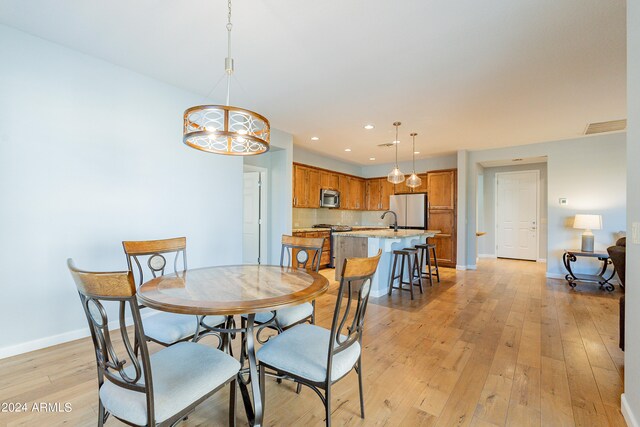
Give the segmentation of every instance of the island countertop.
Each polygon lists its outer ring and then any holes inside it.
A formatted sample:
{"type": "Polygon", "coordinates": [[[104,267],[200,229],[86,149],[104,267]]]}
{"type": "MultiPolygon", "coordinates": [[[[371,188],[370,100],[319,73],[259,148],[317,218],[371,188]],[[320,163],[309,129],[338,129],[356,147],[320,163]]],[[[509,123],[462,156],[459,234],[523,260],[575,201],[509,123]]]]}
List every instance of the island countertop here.
{"type": "Polygon", "coordinates": [[[396,232],[392,229],[383,229],[379,230],[355,230],[347,232],[342,232],[336,233],[337,236],[344,237],[358,237],[384,239],[399,239],[411,237],[418,237],[423,236],[432,237],[441,232],[438,230],[417,230],[401,229],[396,232]]]}

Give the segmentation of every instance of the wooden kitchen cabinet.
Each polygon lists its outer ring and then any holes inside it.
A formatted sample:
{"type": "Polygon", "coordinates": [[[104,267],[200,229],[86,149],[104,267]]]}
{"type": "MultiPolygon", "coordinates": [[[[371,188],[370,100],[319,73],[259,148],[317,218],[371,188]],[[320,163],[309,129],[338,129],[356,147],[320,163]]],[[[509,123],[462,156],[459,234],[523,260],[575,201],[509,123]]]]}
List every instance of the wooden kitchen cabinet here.
{"type": "Polygon", "coordinates": [[[395,194],[395,185],[390,182],[385,178],[380,178],[381,188],[381,210],[385,210],[385,211],[390,209],[390,196],[395,194]]]}
{"type": "Polygon", "coordinates": [[[294,178],[293,187],[293,207],[316,208],[320,207],[320,172],[316,169],[294,164],[293,173],[294,178]]]}
{"type": "MultiPolygon", "coordinates": [[[[293,236],[297,237],[316,238],[324,238],[324,241],[322,253],[320,261],[320,268],[327,268],[330,264],[330,231],[315,231],[313,232],[294,232],[293,236]]],[[[297,254],[298,250],[292,250],[292,257],[295,261],[297,254]]],[[[286,254],[285,256],[285,263],[286,261],[286,254]]],[[[309,263],[308,267],[311,267],[309,263]]]]}
{"type": "Polygon", "coordinates": [[[348,177],[348,190],[347,205],[347,209],[356,210],[366,210],[365,201],[365,183],[364,179],[352,177],[348,177]]]}
{"type": "Polygon", "coordinates": [[[381,202],[381,195],[382,187],[380,179],[368,179],[365,185],[366,199],[366,204],[367,210],[373,211],[382,209],[381,202]]]}
{"type": "Polygon", "coordinates": [[[427,173],[426,179],[429,204],[429,228],[442,232],[429,240],[436,244],[436,255],[439,265],[446,267],[451,267],[455,268],[456,264],[457,246],[456,221],[457,223],[457,172],[454,168],[450,170],[432,171],[427,173]]]}
{"type": "Polygon", "coordinates": [[[326,189],[339,190],[339,174],[327,171],[321,170],[320,173],[320,189],[326,189]]]}

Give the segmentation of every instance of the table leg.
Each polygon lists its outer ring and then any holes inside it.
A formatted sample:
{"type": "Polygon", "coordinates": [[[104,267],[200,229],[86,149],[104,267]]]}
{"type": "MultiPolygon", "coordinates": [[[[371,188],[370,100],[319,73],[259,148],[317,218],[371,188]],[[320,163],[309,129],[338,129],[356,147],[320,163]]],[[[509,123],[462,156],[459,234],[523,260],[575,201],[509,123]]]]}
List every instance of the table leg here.
{"type": "Polygon", "coordinates": [[[252,426],[257,427],[262,425],[263,416],[262,399],[261,394],[260,379],[258,373],[256,356],[255,351],[254,324],[255,314],[248,314],[246,322],[246,333],[245,337],[246,343],[246,353],[249,364],[249,371],[252,399],[250,395],[246,384],[240,376],[239,381],[240,389],[243,399],[245,408],[248,416],[249,422],[252,426]]]}
{"type": "Polygon", "coordinates": [[[563,255],[563,263],[568,272],[568,273],[565,277],[570,287],[575,288],[576,284],[575,282],[577,278],[572,271],[571,266],[571,262],[575,262],[577,258],[572,254],[565,252],[563,255]]]}
{"type": "Polygon", "coordinates": [[[603,280],[598,284],[602,287],[609,292],[613,292],[615,288],[614,285],[610,283],[610,279],[611,280],[615,274],[615,267],[609,277],[605,277],[606,272],[608,267],[612,262],[610,258],[599,258],[599,260],[603,262],[603,266],[601,271],[599,275],[603,280]]]}

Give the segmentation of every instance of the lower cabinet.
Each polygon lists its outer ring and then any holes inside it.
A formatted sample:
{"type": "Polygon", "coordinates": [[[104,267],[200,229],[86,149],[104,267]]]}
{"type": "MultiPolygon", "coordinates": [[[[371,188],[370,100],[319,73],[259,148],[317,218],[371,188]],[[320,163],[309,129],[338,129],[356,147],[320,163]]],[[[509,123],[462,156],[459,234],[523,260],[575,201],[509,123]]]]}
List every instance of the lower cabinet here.
{"type": "MultiPolygon", "coordinates": [[[[314,238],[325,238],[320,262],[320,268],[327,268],[330,264],[330,231],[315,231],[313,232],[294,232],[293,236],[297,237],[314,238]]],[[[298,251],[293,250],[292,253],[292,258],[295,260],[298,251]]]]}

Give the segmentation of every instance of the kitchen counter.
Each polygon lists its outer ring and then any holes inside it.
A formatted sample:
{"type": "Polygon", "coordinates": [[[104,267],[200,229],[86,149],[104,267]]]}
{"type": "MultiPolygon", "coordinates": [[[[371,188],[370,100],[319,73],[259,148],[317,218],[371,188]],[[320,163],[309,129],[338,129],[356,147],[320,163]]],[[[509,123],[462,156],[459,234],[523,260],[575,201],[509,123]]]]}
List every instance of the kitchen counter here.
{"type": "MultiPolygon", "coordinates": [[[[390,228],[387,226],[373,226],[361,225],[359,226],[349,226],[354,230],[386,230],[390,228]]],[[[330,231],[330,228],[321,228],[305,227],[300,228],[292,228],[292,232],[296,233],[297,232],[305,232],[326,231],[330,231]]]]}
{"type": "Polygon", "coordinates": [[[362,237],[367,238],[390,239],[394,239],[414,237],[431,237],[441,232],[438,230],[399,230],[396,232],[392,229],[388,228],[371,230],[358,230],[354,228],[354,230],[349,232],[341,232],[338,234],[342,237],[362,237]]]}

